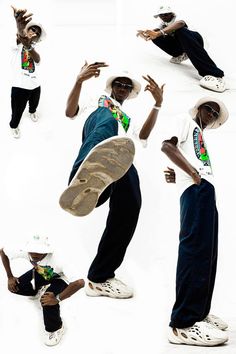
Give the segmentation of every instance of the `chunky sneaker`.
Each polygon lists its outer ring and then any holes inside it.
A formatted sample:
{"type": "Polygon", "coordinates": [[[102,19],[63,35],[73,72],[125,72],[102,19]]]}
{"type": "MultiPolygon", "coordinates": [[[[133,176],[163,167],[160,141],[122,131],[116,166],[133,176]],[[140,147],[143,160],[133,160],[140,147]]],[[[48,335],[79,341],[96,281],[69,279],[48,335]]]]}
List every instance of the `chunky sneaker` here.
{"type": "Polygon", "coordinates": [[[203,322],[196,322],[193,326],[186,328],[182,329],[176,328],[169,328],[168,339],[170,343],[175,344],[182,344],[200,346],[216,346],[225,343],[228,339],[226,333],[216,328],[208,323],[201,321],[203,322]]]}
{"type": "Polygon", "coordinates": [[[228,328],[228,324],[225,322],[220,318],[214,315],[210,314],[202,321],[208,323],[221,330],[226,330],[228,328]]]}
{"type": "Polygon", "coordinates": [[[60,205],[63,209],[76,216],[84,216],[90,213],[96,206],[99,197],[105,188],[122,177],[128,170],[132,164],[135,151],[134,143],[131,139],[124,137],[113,137],[103,141],[94,147],[87,156],[81,165],[76,175],[67,189],[62,194],[59,201],[60,205]]]}
{"type": "Polygon", "coordinates": [[[176,64],[180,64],[184,61],[188,59],[188,57],[186,53],[184,53],[176,57],[172,57],[170,60],[170,62],[176,64]]]}
{"type": "Polygon", "coordinates": [[[29,113],[29,115],[30,119],[34,122],[37,122],[39,118],[38,114],[36,113],[38,112],[33,112],[35,113],[29,113]]]}
{"type": "Polygon", "coordinates": [[[216,77],[209,75],[205,76],[200,80],[200,86],[202,87],[213,91],[222,93],[223,92],[226,90],[226,84],[224,78],[216,77]]]}
{"type": "Polygon", "coordinates": [[[20,130],[17,126],[17,128],[11,128],[12,133],[13,137],[17,139],[20,138],[20,130]]]}
{"type": "Polygon", "coordinates": [[[133,290],[125,284],[119,280],[115,278],[111,278],[102,283],[96,283],[89,280],[88,281],[85,288],[86,295],[95,297],[98,296],[105,296],[113,298],[124,299],[133,297],[133,290]]]}
{"type": "Polygon", "coordinates": [[[52,332],[45,332],[45,342],[44,340],[45,345],[49,346],[53,346],[57,345],[60,341],[64,333],[64,327],[62,324],[62,327],[56,331],[52,332]]]}

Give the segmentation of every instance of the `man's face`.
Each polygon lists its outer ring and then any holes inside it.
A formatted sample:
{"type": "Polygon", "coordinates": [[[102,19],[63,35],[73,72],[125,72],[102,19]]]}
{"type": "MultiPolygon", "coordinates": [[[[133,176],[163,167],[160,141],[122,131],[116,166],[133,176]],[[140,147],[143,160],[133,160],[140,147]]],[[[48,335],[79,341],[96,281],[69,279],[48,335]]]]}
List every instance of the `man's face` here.
{"type": "Polygon", "coordinates": [[[37,26],[31,26],[30,28],[29,26],[27,33],[29,38],[32,38],[34,42],[37,42],[39,39],[41,35],[41,28],[37,26]]]}
{"type": "Polygon", "coordinates": [[[161,20],[168,23],[169,22],[173,19],[174,15],[173,13],[163,13],[165,14],[161,14],[158,16],[162,19],[161,20]]]}
{"type": "Polygon", "coordinates": [[[118,101],[118,102],[123,103],[125,99],[127,99],[129,95],[133,89],[133,85],[132,80],[126,77],[118,77],[112,81],[112,88],[111,97],[112,97],[118,101]]]}
{"type": "Polygon", "coordinates": [[[217,119],[218,119],[220,111],[220,109],[219,105],[215,102],[213,102],[209,101],[201,105],[198,109],[198,114],[200,114],[200,116],[203,126],[205,126],[205,127],[210,124],[212,124],[212,126],[217,119]]]}
{"type": "Polygon", "coordinates": [[[30,259],[34,262],[38,262],[42,260],[47,254],[47,253],[45,254],[41,253],[29,252],[30,259]]]}

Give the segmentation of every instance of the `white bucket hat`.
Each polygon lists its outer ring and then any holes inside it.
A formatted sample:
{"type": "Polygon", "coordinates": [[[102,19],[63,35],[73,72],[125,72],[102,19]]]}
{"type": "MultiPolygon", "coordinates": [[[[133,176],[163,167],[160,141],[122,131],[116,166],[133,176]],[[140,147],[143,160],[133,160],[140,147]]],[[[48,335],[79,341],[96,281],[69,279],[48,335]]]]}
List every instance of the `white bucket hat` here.
{"type": "Polygon", "coordinates": [[[219,127],[226,122],[227,118],[228,120],[229,113],[224,103],[221,101],[213,97],[209,97],[204,97],[198,100],[194,107],[189,110],[189,112],[191,116],[193,119],[196,117],[198,110],[199,107],[205,103],[210,102],[214,102],[218,104],[220,108],[219,116],[218,117],[216,121],[212,124],[212,123],[207,126],[206,125],[206,129],[215,129],[219,127]]]}
{"type": "Polygon", "coordinates": [[[42,236],[40,236],[36,234],[27,242],[25,246],[24,251],[28,252],[44,254],[47,253],[52,253],[53,251],[53,250],[49,242],[48,237],[42,236]]]}
{"type": "Polygon", "coordinates": [[[160,6],[156,14],[155,16],[154,14],[154,18],[158,18],[159,16],[159,15],[168,13],[172,13],[175,14],[171,8],[170,6],[160,6]]]}
{"type": "Polygon", "coordinates": [[[34,26],[38,26],[41,30],[41,34],[38,41],[39,42],[45,39],[46,37],[46,33],[43,27],[39,22],[31,21],[26,25],[25,30],[27,30],[31,27],[34,26]]]}
{"type": "Polygon", "coordinates": [[[120,72],[119,72],[115,75],[113,75],[108,78],[106,82],[106,86],[105,91],[109,94],[111,94],[112,88],[112,82],[117,78],[124,77],[128,78],[132,81],[133,87],[132,91],[130,93],[127,99],[129,99],[136,98],[138,95],[141,89],[141,84],[135,79],[133,77],[128,71],[122,71],[120,72]]]}

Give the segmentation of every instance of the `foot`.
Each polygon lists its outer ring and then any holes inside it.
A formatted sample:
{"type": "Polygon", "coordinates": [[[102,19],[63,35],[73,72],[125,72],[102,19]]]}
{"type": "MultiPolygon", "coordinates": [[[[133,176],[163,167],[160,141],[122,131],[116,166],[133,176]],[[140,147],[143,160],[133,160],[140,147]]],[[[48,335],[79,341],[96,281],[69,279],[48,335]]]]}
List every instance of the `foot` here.
{"type": "Polygon", "coordinates": [[[172,57],[170,60],[170,62],[176,64],[180,64],[184,61],[188,59],[188,57],[186,53],[184,53],[176,57],[172,57]]]}
{"type": "Polygon", "coordinates": [[[115,278],[111,278],[102,283],[96,283],[89,280],[88,281],[85,288],[86,295],[95,297],[100,296],[105,296],[113,298],[122,299],[130,298],[133,297],[133,290],[125,284],[119,280],[115,278]]]}
{"type": "Polygon", "coordinates": [[[223,92],[226,90],[226,84],[224,78],[216,77],[209,75],[205,76],[200,80],[200,86],[202,87],[213,91],[222,93],[223,92]]]}
{"type": "Polygon", "coordinates": [[[11,130],[13,137],[17,139],[20,138],[20,130],[17,126],[17,128],[11,128],[11,130]]]}
{"type": "Polygon", "coordinates": [[[37,112],[33,112],[35,113],[29,113],[29,115],[30,119],[34,122],[37,122],[39,118],[39,114],[38,116],[37,112]]]}
{"type": "Polygon", "coordinates": [[[64,333],[64,326],[62,325],[63,326],[59,329],[53,332],[47,332],[46,330],[45,337],[45,342],[44,340],[45,345],[49,346],[53,346],[57,345],[60,341],[64,333]]]}
{"type": "Polygon", "coordinates": [[[83,216],[87,215],[95,208],[100,195],[109,185],[122,177],[128,170],[132,164],[135,151],[134,143],[131,139],[124,137],[112,137],[112,138],[105,140],[94,147],[90,152],[81,165],[76,175],[67,189],[62,194],[59,201],[60,205],[63,209],[76,216],[83,216]]]}
{"type": "Polygon", "coordinates": [[[168,337],[169,342],[173,344],[182,344],[200,346],[216,346],[224,343],[229,339],[225,332],[222,331],[207,323],[202,321],[203,322],[196,322],[193,326],[186,328],[181,329],[177,328],[171,328],[170,326],[168,337]]]}
{"type": "Polygon", "coordinates": [[[221,330],[226,330],[228,328],[228,324],[225,322],[220,318],[214,315],[210,314],[202,321],[208,323],[221,330]]]}

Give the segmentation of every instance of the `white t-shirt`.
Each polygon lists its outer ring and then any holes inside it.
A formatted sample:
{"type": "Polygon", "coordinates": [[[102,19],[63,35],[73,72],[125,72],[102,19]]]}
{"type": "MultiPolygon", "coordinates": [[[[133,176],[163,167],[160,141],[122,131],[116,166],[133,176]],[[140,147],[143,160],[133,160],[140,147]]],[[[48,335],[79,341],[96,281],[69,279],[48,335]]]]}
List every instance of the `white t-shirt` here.
{"type": "MultiPolygon", "coordinates": [[[[55,254],[53,253],[48,253],[41,261],[37,262],[36,267],[36,271],[44,277],[44,275],[50,277],[54,277],[52,276],[58,275],[60,279],[63,279],[66,283],[70,283],[80,278],[76,271],[73,269],[71,264],[67,265],[63,264],[63,262],[57,258],[55,254]]],[[[28,260],[31,264],[31,265],[33,269],[34,265],[31,261],[30,254],[22,250],[15,251],[10,249],[4,248],[4,252],[8,257],[11,261],[18,258],[22,258],[28,260]]]]}
{"type": "MultiPolygon", "coordinates": [[[[177,119],[177,123],[178,127],[176,129],[177,134],[175,133],[171,136],[177,136],[178,140],[177,146],[189,162],[199,173],[201,177],[207,180],[213,185],[213,174],[210,160],[206,145],[204,141],[203,134],[201,129],[195,121],[191,117],[187,116],[186,117],[177,119]]],[[[177,187],[181,195],[186,189],[194,183],[192,178],[185,172],[181,169],[175,166],[176,177],[176,181],[177,187]]]]}
{"type": "Polygon", "coordinates": [[[177,18],[175,15],[172,20],[168,22],[166,22],[160,19],[162,18],[159,17],[157,18],[158,22],[156,28],[157,29],[163,29],[177,21],[180,21],[180,18],[177,18]]]}
{"type": "Polygon", "coordinates": [[[12,87],[17,87],[31,90],[36,88],[40,86],[38,79],[38,67],[39,63],[35,63],[30,56],[30,51],[24,51],[22,43],[12,46],[12,58],[11,62],[12,70],[12,87]]]}
{"type": "MultiPolygon", "coordinates": [[[[125,112],[124,111],[122,105],[117,101],[113,98],[111,98],[107,93],[103,93],[100,95],[96,97],[98,98],[91,97],[93,98],[88,99],[88,101],[81,104],[79,104],[79,110],[78,114],[80,117],[80,115],[86,118],[87,119],[91,113],[95,111],[98,107],[98,104],[99,98],[103,95],[107,96],[113,103],[114,105],[119,107],[121,111],[125,112]]],[[[139,139],[139,133],[140,131],[142,126],[140,122],[139,121],[138,123],[136,118],[132,119],[130,116],[130,123],[127,133],[124,129],[121,123],[118,120],[118,135],[121,136],[127,136],[137,141],[141,142],[142,146],[145,147],[147,146],[147,140],[141,139],[139,139]]]]}

